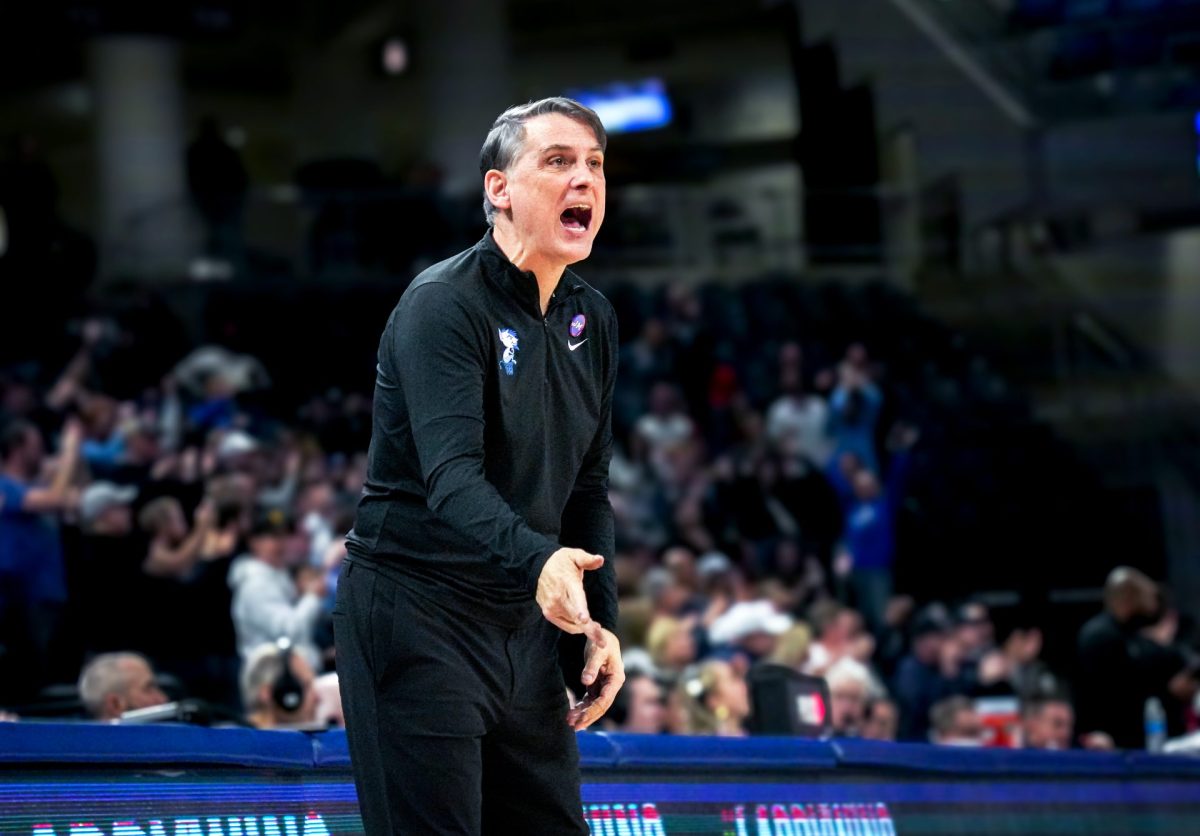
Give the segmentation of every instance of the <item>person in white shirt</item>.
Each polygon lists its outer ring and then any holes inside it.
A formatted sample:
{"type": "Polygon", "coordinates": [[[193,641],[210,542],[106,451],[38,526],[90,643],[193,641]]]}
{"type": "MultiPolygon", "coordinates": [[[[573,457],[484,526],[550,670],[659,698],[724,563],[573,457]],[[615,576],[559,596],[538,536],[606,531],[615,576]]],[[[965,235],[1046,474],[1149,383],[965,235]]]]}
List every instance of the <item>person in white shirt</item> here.
{"type": "Polygon", "coordinates": [[[232,611],[239,653],[244,662],[256,647],[285,638],[291,641],[297,652],[316,668],[319,656],[314,643],[314,631],[322,610],[322,601],[326,593],[325,573],[303,566],[293,578],[292,566],[304,562],[304,552],[294,554],[288,543],[294,532],[291,523],[281,511],[273,510],[259,514],[249,534],[249,552],[236,559],[230,568],[229,583],[233,592],[232,611]]]}

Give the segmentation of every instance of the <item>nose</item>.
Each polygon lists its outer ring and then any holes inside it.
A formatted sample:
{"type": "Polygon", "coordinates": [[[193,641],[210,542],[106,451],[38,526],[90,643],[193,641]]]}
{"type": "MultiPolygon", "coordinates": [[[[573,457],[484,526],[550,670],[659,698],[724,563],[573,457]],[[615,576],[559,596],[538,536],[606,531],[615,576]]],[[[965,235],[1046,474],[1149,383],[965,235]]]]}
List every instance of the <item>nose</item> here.
{"type": "Polygon", "coordinates": [[[596,171],[584,160],[574,168],[571,184],[572,188],[586,188],[593,185],[596,179],[596,171]]]}

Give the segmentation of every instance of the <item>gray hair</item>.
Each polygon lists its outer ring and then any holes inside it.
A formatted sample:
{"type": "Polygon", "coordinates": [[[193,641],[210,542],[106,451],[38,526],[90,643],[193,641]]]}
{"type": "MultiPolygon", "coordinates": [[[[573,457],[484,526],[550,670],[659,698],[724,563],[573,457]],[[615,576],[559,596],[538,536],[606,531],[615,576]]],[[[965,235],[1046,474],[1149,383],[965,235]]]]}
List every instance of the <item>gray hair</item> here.
{"type": "MultiPolygon", "coordinates": [[[[607,135],[599,116],[591,109],[570,98],[562,97],[550,97],[509,108],[497,117],[484,142],[480,154],[480,169],[482,176],[492,169],[506,171],[522,152],[526,133],[525,123],[534,117],[554,113],[562,114],[590,128],[593,132],[601,149],[606,150],[607,135]]],[[[485,192],[483,200],[484,213],[489,226],[494,226],[494,218],[497,211],[485,192]]]]}
{"type": "Polygon", "coordinates": [[[277,642],[258,644],[247,656],[242,669],[240,683],[243,706],[247,711],[259,709],[263,707],[259,694],[263,686],[271,684],[280,678],[283,673],[284,657],[277,642]]]}
{"type": "Polygon", "coordinates": [[[109,694],[118,693],[128,687],[128,677],[124,669],[129,662],[140,662],[149,666],[148,660],[140,654],[129,652],[117,652],[98,655],[83,668],[78,683],[78,689],[81,701],[89,715],[98,719],[103,713],[105,699],[109,694]]]}

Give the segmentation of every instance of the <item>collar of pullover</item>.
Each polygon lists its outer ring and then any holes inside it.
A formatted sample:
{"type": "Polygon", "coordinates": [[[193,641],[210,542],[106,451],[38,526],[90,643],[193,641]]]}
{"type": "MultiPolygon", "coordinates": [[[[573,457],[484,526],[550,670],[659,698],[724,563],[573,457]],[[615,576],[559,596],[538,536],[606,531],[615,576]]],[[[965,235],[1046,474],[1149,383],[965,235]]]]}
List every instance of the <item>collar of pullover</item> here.
{"type": "MultiPolygon", "coordinates": [[[[537,279],[532,271],[523,271],[510,261],[494,240],[493,231],[489,228],[477,245],[477,249],[483,256],[486,275],[514,298],[523,306],[528,308],[541,318],[540,295],[537,279]]],[[[584,283],[568,269],[565,269],[551,298],[549,307],[553,307],[557,300],[582,290],[584,283]]]]}

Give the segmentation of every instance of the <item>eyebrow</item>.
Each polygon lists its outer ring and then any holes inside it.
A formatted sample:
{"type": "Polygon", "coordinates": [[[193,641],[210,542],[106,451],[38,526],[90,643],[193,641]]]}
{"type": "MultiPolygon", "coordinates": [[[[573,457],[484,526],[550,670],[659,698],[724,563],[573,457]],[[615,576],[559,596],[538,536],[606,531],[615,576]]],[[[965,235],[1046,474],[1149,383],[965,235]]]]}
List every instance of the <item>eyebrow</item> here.
{"type": "MultiPolygon", "coordinates": [[[[544,154],[553,151],[571,151],[575,150],[572,146],[561,144],[551,144],[540,149],[539,154],[544,154]]],[[[603,148],[597,144],[589,149],[589,152],[596,151],[603,153],[603,148]]]]}

